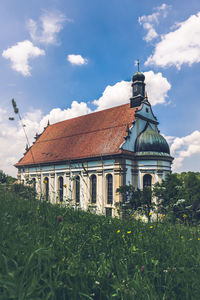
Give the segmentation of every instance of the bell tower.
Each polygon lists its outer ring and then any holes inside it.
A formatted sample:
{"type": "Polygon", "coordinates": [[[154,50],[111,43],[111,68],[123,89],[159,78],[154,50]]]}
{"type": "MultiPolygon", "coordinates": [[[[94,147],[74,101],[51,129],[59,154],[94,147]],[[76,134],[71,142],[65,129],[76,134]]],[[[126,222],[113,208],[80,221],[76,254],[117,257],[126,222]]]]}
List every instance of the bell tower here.
{"type": "Polygon", "coordinates": [[[143,73],[139,71],[139,61],[137,61],[138,70],[137,71],[133,76],[132,81],[132,96],[130,99],[130,106],[131,108],[135,107],[140,106],[142,101],[144,100],[145,96],[145,82],[144,84],[145,77],[143,73]]]}

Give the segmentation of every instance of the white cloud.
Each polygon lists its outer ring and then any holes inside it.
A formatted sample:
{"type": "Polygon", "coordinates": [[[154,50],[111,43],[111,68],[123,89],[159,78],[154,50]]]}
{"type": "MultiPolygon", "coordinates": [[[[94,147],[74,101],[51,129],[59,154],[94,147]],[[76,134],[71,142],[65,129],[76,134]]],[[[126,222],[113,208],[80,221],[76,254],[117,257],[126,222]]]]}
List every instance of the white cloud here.
{"type": "Polygon", "coordinates": [[[160,6],[153,9],[157,12],[152,13],[154,14],[148,15],[144,15],[140,17],[139,17],[138,21],[140,25],[142,25],[145,30],[147,30],[147,33],[145,37],[144,38],[145,41],[148,42],[158,37],[159,36],[155,29],[155,27],[158,23],[159,25],[159,20],[162,16],[164,19],[167,15],[170,6],[164,3],[160,6]]]}
{"type": "Polygon", "coordinates": [[[160,42],[155,46],[155,50],[153,55],[149,56],[144,65],[156,65],[161,67],[176,66],[179,70],[183,64],[187,64],[190,66],[194,63],[200,62],[200,11],[197,15],[193,15],[189,17],[186,21],[180,23],[175,27],[179,27],[177,29],[162,36],[160,42]]]}
{"type": "Polygon", "coordinates": [[[30,76],[31,74],[30,72],[31,68],[29,64],[29,60],[36,57],[43,55],[45,55],[45,51],[33,45],[29,40],[26,40],[22,42],[19,42],[15,45],[3,51],[2,56],[7,59],[10,59],[12,69],[13,69],[18,72],[25,76],[30,76]]]}
{"type": "Polygon", "coordinates": [[[167,78],[163,77],[163,76],[161,72],[155,73],[152,71],[147,71],[149,72],[144,72],[146,85],[146,89],[148,94],[148,98],[151,104],[152,105],[161,104],[166,102],[167,94],[170,89],[171,89],[171,85],[168,81],[167,78]]]}
{"type": "Polygon", "coordinates": [[[32,40],[37,43],[50,44],[57,44],[57,35],[63,28],[63,26],[64,22],[68,19],[63,14],[58,11],[53,11],[55,12],[45,12],[42,16],[41,14],[40,19],[38,23],[32,19],[28,19],[27,25],[32,40]]]}
{"type": "MultiPolygon", "coordinates": [[[[171,155],[175,157],[174,163],[173,165],[173,169],[177,171],[184,165],[184,161],[187,157],[188,158],[192,159],[192,155],[196,154],[200,154],[200,131],[197,130],[192,133],[191,134],[184,137],[174,137],[171,145],[170,149],[171,151],[171,155]]],[[[200,162],[196,162],[197,166],[199,164],[199,169],[200,167],[200,162]]]]}
{"type": "Polygon", "coordinates": [[[127,81],[121,81],[112,86],[108,85],[105,89],[102,95],[98,100],[94,100],[93,103],[97,106],[97,110],[101,110],[115,106],[123,104],[128,103],[129,100],[132,94],[132,90],[131,83],[127,81]]]}
{"type": "MultiPolygon", "coordinates": [[[[130,97],[132,97],[132,91],[131,82],[125,81],[121,81],[112,86],[108,85],[105,89],[102,95],[98,100],[94,100],[93,103],[97,106],[97,110],[100,110],[127,103],[129,102],[130,97]]],[[[162,72],[156,73],[152,71],[147,71],[149,72],[144,72],[145,77],[146,89],[148,94],[148,98],[150,102],[153,106],[157,104],[165,103],[167,96],[168,91],[171,89],[171,86],[167,79],[168,78],[163,77],[162,72]]]]}
{"type": "Polygon", "coordinates": [[[70,108],[69,108],[62,110],[59,108],[52,109],[49,114],[45,115],[40,122],[40,131],[47,123],[49,119],[50,123],[51,124],[68,119],[76,117],[87,114],[91,112],[91,110],[87,105],[87,103],[83,102],[78,103],[77,101],[73,101],[70,108]]]}
{"type": "Polygon", "coordinates": [[[84,58],[80,55],[71,54],[67,56],[67,60],[73,65],[84,65],[88,63],[88,60],[85,58],[84,58]]]}

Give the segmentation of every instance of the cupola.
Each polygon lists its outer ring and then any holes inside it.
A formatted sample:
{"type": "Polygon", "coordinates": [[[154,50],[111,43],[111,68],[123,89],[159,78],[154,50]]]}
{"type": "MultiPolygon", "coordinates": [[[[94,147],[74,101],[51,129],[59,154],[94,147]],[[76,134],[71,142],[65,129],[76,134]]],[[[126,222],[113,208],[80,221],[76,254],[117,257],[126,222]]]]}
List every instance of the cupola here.
{"type": "Polygon", "coordinates": [[[138,71],[133,75],[132,80],[132,96],[130,99],[130,104],[131,108],[134,107],[140,106],[142,101],[144,100],[145,96],[145,82],[144,84],[145,77],[143,73],[139,71],[139,60],[137,63],[138,67],[138,71]]]}
{"type": "Polygon", "coordinates": [[[147,124],[147,125],[144,131],[140,133],[140,134],[137,138],[135,144],[135,152],[157,152],[170,154],[169,146],[167,142],[163,136],[158,133],[158,131],[153,129],[150,124],[147,124]]]}

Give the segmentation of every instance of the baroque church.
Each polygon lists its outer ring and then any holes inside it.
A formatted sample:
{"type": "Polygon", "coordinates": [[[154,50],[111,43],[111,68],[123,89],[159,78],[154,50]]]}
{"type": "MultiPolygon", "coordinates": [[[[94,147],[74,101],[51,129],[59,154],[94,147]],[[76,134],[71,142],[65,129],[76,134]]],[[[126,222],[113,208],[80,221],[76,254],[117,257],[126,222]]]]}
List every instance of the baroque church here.
{"type": "Polygon", "coordinates": [[[40,197],[53,203],[59,203],[68,204],[86,210],[90,210],[100,214],[114,216],[118,215],[116,204],[122,201],[122,196],[116,191],[120,186],[132,184],[135,188],[142,189],[146,186],[150,186],[157,182],[161,182],[167,174],[171,173],[171,166],[173,159],[170,155],[168,143],[158,130],[158,122],[145,92],[145,75],[138,70],[132,77],[132,97],[127,100],[127,104],[122,105],[70,119],[47,126],[41,134],[35,136],[35,141],[16,165],[20,182],[26,182],[27,179],[32,181],[37,192],[40,197]]]}

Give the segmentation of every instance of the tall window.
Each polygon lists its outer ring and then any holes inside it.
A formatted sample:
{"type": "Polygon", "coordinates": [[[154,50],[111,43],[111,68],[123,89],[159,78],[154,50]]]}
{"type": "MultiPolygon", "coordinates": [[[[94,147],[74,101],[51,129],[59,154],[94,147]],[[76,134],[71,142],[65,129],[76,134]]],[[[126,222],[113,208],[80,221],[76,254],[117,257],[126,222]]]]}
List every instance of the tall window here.
{"type": "Polygon", "coordinates": [[[94,205],[96,202],[96,189],[97,191],[96,186],[96,177],[97,176],[93,175],[91,177],[91,184],[90,182],[91,186],[91,201],[94,205]]]}
{"type": "Polygon", "coordinates": [[[78,176],[76,176],[75,181],[75,199],[76,203],[80,203],[80,177],[78,176]]]}
{"type": "Polygon", "coordinates": [[[44,180],[44,186],[45,200],[48,201],[49,195],[49,181],[48,177],[45,177],[44,180]]]}
{"type": "Polygon", "coordinates": [[[59,178],[59,199],[61,203],[63,200],[63,178],[61,175],[59,178]]]}
{"type": "Polygon", "coordinates": [[[113,202],[113,178],[111,174],[108,174],[107,177],[107,204],[112,204],[113,202]]]}
{"type": "Polygon", "coordinates": [[[152,176],[148,174],[146,174],[145,176],[144,174],[143,181],[143,187],[151,187],[152,183],[152,176]]]}
{"type": "Polygon", "coordinates": [[[34,189],[35,191],[36,189],[36,178],[32,178],[32,185],[34,189]]]}

